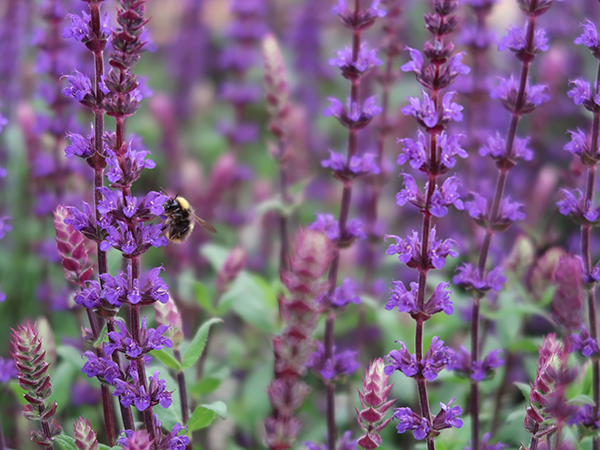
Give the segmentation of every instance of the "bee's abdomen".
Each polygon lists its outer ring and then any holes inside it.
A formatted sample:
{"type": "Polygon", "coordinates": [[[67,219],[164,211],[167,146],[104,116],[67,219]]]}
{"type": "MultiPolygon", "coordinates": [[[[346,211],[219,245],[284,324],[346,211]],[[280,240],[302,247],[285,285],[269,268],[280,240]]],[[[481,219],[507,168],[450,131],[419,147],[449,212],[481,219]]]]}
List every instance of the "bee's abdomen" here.
{"type": "Polygon", "coordinates": [[[169,240],[177,242],[186,240],[189,236],[193,228],[193,222],[189,219],[179,219],[179,220],[171,222],[167,231],[167,237],[169,240]]]}

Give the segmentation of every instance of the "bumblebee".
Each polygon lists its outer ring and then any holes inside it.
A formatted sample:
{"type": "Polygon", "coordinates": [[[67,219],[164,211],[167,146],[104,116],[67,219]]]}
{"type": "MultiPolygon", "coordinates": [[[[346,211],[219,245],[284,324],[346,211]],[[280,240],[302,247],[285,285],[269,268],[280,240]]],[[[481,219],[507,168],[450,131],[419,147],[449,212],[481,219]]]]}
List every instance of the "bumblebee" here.
{"type": "Polygon", "coordinates": [[[191,235],[196,222],[204,229],[217,234],[216,229],[206,221],[200,218],[194,214],[194,210],[186,199],[178,195],[176,195],[165,202],[163,206],[165,216],[167,216],[165,223],[165,235],[170,242],[180,243],[186,240],[191,235]]]}

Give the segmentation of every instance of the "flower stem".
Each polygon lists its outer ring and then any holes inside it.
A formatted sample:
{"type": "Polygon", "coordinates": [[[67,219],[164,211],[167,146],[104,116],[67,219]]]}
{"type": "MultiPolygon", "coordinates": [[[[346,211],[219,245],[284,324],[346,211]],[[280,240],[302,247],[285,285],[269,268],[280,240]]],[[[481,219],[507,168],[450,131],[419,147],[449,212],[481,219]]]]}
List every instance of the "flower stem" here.
{"type": "MultiPolygon", "coordinates": [[[[182,418],[183,423],[187,425],[189,418],[188,404],[187,397],[187,393],[185,381],[185,376],[183,371],[177,372],[177,380],[179,389],[181,406],[182,418]]],[[[174,356],[179,363],[183,363],[179,349],[173,349],[174,356]]]]}
{"type": "MultiPolygon", "coordinates": [[[[333,384],[328,383],[326,386],[327,394],[327,409],[328,443],[330,449],[336,449],[337,433],[335,422],[335,388],[333,384]]],[[[340,236],[345,235],[350,207],[352,189],[352,185],[343,187],[341,204],[338,222],[340,236]]],[[[333,352],[335,311],[331,311],[328,316],[326,321],[325,338],[325,355],[326,359],[333,358],[333,352]]],[[[336,288],[340,254],[339,251],[331,263],[328,275],[329,288],[327,298],[331,298],[336,288]]],[[[348,136],[347,165],[349,165],[352,157],[356,155],[358,143],[357,138],[358,130],[350,128],[348,136]]],[[[361,30],[353,30],[352,53],[352,61],[357,62],[361,43],[361,30]]],[[[351,96],[350,100],[351,104],[358,102],[360,79],[353,79],[351,82],[351,96]]],[[[354,14],[356,19],[360,12],[360,0],[355,0],[355,5],[354,14]]]]}
{"type": "MultiPolygon", "coordinates": [[[[499,168],[498,175],[486,232],[479,255],[478,266],[479,277],[483,279],[493,236],[495,232],[494,227],[498,219],[501,205],[506,185],[509,168],[499,168]]],[[[524,104],[530,64],[531,60],[524,60],[522,63],[517,94],[514,109],[511,113],[511,118],[506,138],[505,151],[505,159],[509,161],[512,157],[514,143],[518,127],[522,114],[521,110],[524,104]]],[[[471,390],[470,409],[472,425],[472,441],[471,446],[472,450],[479,450],[479,390],[477,381],[471,379],[471,390]]],[[[472,340],[471,365],[479,359],[479,311],[481,298],[474,298],[472,313],[471,338],[472,340]]],[[[527,19],[526,30],[526,41],[525,48],[530,51],[534,48],[535,25],[536,17],[530,14],[527,19]]]]}

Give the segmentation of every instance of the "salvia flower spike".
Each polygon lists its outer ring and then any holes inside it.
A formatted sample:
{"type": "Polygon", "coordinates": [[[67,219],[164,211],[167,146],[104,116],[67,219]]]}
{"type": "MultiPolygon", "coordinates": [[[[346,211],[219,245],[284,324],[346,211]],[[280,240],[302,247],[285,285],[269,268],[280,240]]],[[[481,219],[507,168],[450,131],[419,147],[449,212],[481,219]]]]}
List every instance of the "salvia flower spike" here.
{"type": "Polygon", "coordinates": [[[13,355],[15,362],[19,384],[26,392],[24,396],[28,403],[23,408],[23,416],[32,421],[40,421],[41,429],[36,431],[32,431],[31,436],[32,441],[47,449],[52,449],[54,437],[61,434],[62,430],[55,417],[57,403],[48,401],[52,391],[52,386],[48,372],[49,365],[45,360],[46,353],[42,346],[42,342],[36,329],[36,324],[29,323],[25,325],[20,325],[12,331],[13,355]]]}

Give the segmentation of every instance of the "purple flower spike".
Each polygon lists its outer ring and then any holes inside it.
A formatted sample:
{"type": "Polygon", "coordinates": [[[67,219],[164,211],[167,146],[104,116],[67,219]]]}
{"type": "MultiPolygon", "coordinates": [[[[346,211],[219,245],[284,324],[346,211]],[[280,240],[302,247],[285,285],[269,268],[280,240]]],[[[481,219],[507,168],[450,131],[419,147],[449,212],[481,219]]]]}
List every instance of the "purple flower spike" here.
{"type": "Polygon", "coordinates": [[[499,84],[490,91],[490,97],[494,99],[500,99],[507,110],[511,112],[519,113],[523,115],[527,114],[533,111],[536,107],[549,100],[550,96],[546,93],[547,85],[536,85],[530,86],[527,81],[524,100],[518,112],[515,109],[519,83],[512,75],[509,79],[499,78],[499,84]]]}

